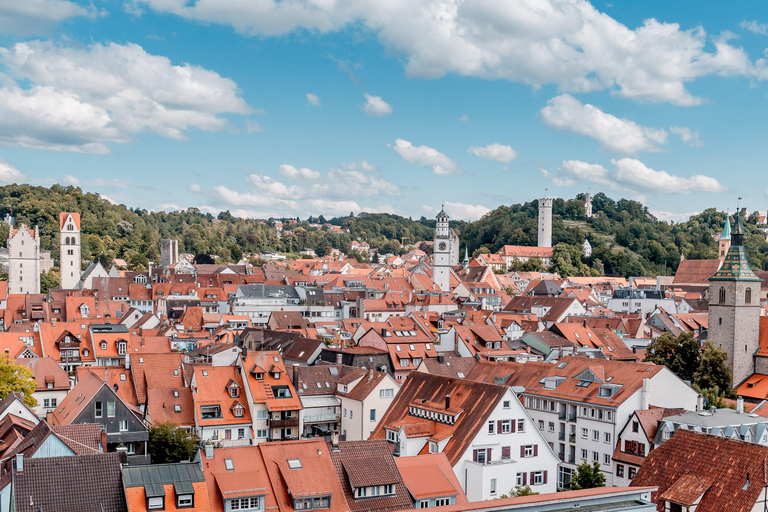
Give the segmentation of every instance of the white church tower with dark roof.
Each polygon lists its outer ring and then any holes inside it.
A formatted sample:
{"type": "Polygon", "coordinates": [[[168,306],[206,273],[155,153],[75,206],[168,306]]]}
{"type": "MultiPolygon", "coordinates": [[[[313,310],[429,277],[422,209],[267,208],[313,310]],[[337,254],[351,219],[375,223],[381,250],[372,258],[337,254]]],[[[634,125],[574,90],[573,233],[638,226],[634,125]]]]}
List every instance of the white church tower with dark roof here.
{"type": "Polygon", "coordinates": [[[62,212],[60,216],[60,285],[62,289],[78,289],[81,275],[81,248],[80,213],[62,212]]]}
{"type": "Polygon", "coordinates": [[[450,280],[451,267],[458,265],[459,261],[459,241],[458,237],[449,225],[449,217],[443,209],[438,214],[436,220],[436,228],[434,234],[433,261],[433,280],[440,289],[445,292],[451,292],[450,280]]]}

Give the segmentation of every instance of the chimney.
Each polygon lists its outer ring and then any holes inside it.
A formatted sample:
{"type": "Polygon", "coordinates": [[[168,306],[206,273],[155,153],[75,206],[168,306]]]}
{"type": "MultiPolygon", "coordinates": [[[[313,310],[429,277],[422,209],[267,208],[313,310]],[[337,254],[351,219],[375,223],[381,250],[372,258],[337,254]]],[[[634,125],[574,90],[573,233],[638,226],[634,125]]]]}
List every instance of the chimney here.
{"type": "Polygon", "coordinates": [[[213,459],[214,457],[214,446],[211,444],[206,444],[205,447],[205,451],[206,459],[213,459]]]}
{"type": "Polygon", "coordinates": [[[744,413],[744,401],[743,397],[739,396],[737,400],[737,410],[736,408],[738,414],[744,413]]]}
{"type": "Polygon", "coordinates": [[[126,353],[125,358],[125,368],[126,370],[130,370],[131,364],[130,358],[130,354],[128,353],[126,353]]]}
{"type": "Polygon", "coordinates": [[[101,440],[100,453],[106,453],[107,451],[107,435],[106,431],[102,431],[101,434],[101,440]]]}
{"type": "Polygon", "coordinates": [[[445,354],[443,353],[439,353],[438,356],[438,361],[440,365],[444,365],[445,363],[445,354]]]}
{"type": "Polygon", "coordinates": [[[23,472],[24,470],[24,462],[23,455],[22,453],[18,453],[17,455],[16,453],[16,471],[19,472],[23,472]]]}
{"type": "Polygon", "coordinates": [[[698,412],[703,411],[704,407],[704,397],[700,394],[697,395],[696,410],[698,412]]]}
{"type": "Polygon", "coordinates": [[[335,451],[339,451],[339,431],[334,429],[331,433],[331,444],[334,452],[335,451]]]}
{"type": "Polygon", "coordinates": [[[657,276],[656,281],[656,291],[660,291],[661,289],[661,276],[657,276]]]}
{"type": "Polygon", "coordinates": [[[371,368],[368,371],[368,379],[369,383],[373,378],[374,376],[374,370],[375,369],[371,368]]]}
{"type": "Polygon", "coordinates": [[[386,328],[382,328],[381,333],[382,337],[387,337],[389,336],[388,331],[386,328]]]}
{"type": "Polygon", "coordinates": [[[451,397],[450,394],[446,394],[445,397],[445,406],[446,410],[448,410],[450,409],[451,401],[450,402],[451,397]]]}
{"type": "Polygon", "coordinates": [[[336,364],[338,365],[342,365],[343,363],[343,353],[340,351],[336,353],[336,364]]]}
{"type": "Polygon", "coordinates": [[[642,388],[641,403],[641,410],[649,410],[649,397],[650,393],[648,387],[650,378],[646,377],[643,380],[642,388]]]}
{"type": "Polygon", "coordinates": [[[297,393],[299,392],[299,369],[300,365],[298,364],[293,364],[293,385],[297,393]]]}

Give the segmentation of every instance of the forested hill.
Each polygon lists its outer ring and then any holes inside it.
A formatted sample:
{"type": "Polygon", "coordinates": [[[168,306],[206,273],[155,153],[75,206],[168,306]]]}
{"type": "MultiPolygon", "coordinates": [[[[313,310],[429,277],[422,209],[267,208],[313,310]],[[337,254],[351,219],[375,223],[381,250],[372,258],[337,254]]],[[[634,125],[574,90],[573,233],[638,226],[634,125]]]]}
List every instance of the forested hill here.
{"type": "MultiPolygon", "coordinates": [[[[301,249],[310,247],[322,256],[335,247],[362,260],[366,257],[351,250],[351,240],[365,241],[380,252],[402,253],[401,242],[407,244],[431,239],[435,219],[412,220],[398,215],[365,213],[330,219],[327,224],[348,229],[350,233],[338,233],[328,227],[316,228],[309,224],[326,224],[325,218],[300,219],[299,224],[285,223],[282,237],[278,237],[272,218],[265,223],[233,217],[226,211],[214,217],[195,208],[170,213],[146,211],[113,204],[96,194],[84,193],[78,187],[54,185],[49,188],[26,185],[0,186],[0,217],[12,212],[17,224],[40,225],[42,248],[51,250],[54,259],[58,259],[58,216],[61,211],[80,211],[84,260],[100,259],[107,265],[115,258],[124,258],[132,268],[144,268],[150,260],[159,261],[159,241],[163,238],[178,238],[180,251],[201,255],[217,255],[221,261],[238,261],[243,253],[277,251],[296,256],[301,249]]],[[[564,274],[597,273],[625,275],[673,274],[679,262],[681,249],[688,259],[717,257],[717,243],[711,236],[722,229],[726,214],[709,209],[683,223],[670,223],[656,220],[640,202],[623,199],[615,201],[600,193],[593,198],[594,218],[586,219],[582,196],[570,200],[556,199],[553,206],[553,244],[562,244],[556,250],[558,270],[564,274]],[[587,238],[593,247],[592,258],[580,258],[580,247],[587,238]]],[[[468,246],[471,253],[495,252],[503,245],[537,245],[537,200],[528,203],[498,207],[476,222],[451,222],[459,233],[462,247],[468,246]]],[[[768,245],[753,213],[744,222],[748,255],[754,269],[764,269],[768,263],[768,245]]],[[[0,226],[0,239],[7,239],[8,225],[0,226]]]]}

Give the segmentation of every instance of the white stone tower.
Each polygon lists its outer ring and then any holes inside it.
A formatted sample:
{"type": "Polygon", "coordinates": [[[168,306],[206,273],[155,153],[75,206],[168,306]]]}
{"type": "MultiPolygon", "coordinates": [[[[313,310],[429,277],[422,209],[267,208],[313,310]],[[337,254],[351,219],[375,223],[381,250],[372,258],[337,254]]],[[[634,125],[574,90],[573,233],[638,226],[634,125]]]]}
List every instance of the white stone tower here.
{"type": "Polygon", "coordinates": [[[449,217],[442,208],[436,219],[436,228],[434,234],[433,261],[433,280],[440,289],[445,292],[450,292],[450,275],[452,248],[452,231],[449,226],[449,217]]]}
{"type": "Polygon", "coordinates": [[[538,247],[552,247],[552,214],[553,198],[546,197],[539,200],[538,234],[538,247]]]}
{"type": "Polygon", "coordinates": [[[60,214],[60,285],[62,289],[74,289],[79,287],[81,272],[81,248],[80,213],[62,212],[60,214]]]}
{"type": "Polygon", "coordinates": [[[22,223],[19,228],[10,230],[7,244],[9,255],[8,293],[17,294],[40,294],[40,273],[39,264],[40,254],[39,231],[37,225],[33,231],[22,223]]]}
{"type": "Polygon", "coordinates": [[[592,198],[591,193],[587,193],[586,196],[584,204],[585,204],[586,217],[589,218],[593,217],[593,213],[592,198]]]}
{"type": "Polygon", "coordinates": [[[718,271],[709,279],[708,334],[716,346],[722,347],[728,354],[727,364],[732,373],[732,387],[736,387],[755,372],[754,356],[760,349],[759,330],[761,307],[760,302],[761,280],[750,268],[743,245],[743,230],[740,217],[736,215],[733,229],[730,235],[730,247],[718,271]]]}
{"type": "Polygon", "coordinates": [[[160,266],[165,267],[170,267],[175,265],[179,261],[178,250],[178,240],[174,239],[163,239],[161,242],[161,259],[160,266]]]}

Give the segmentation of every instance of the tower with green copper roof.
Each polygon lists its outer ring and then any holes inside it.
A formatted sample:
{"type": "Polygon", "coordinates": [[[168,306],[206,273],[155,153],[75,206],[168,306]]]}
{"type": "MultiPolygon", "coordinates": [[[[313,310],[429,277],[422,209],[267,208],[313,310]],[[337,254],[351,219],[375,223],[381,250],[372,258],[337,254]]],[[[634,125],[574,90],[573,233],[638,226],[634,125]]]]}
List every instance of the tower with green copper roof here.
{"type": "Polygon", "coordinates": [[[723,262],[731,244],[731,230],[730,217],[726,215],[726,219],[722,234],[721,235],[718,242],[719,246],[719,258],[721,263],[723,262]]]}
{"type": "Polygon", "coordinates": [[[729,246],[721,260],[720,268],[709,280],[709,305],[708,334],[715,344],[725,349],[728,354],[727,364],[731,370],[733,387],[735,388],[755,372],[754,355],[759,351],[760,285],[761,280],[752,270],[748,262],[744,246],[744,231],[739,214],[734,217],[733,230],[728,219],[722,235],[729,237],[729,246]]]}

